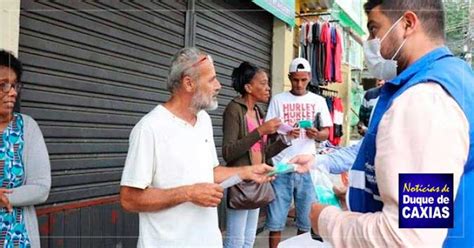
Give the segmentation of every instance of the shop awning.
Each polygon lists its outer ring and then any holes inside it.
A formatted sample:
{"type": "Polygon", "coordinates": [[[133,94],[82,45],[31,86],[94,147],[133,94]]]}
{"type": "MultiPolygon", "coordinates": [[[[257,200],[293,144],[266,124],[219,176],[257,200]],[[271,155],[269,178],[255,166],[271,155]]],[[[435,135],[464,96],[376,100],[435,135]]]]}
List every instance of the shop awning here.
{"type": "Polygon", "coordinates": [[[364,36],[366,34],[365,33],[361,26],[350,17],[337,3],[333,3],[333,10],[332,8],[331,14],[334,19],[339,20],[339,23],[344,27],[349,28],[353,30],[360,36],[364,36]]]}
{"type": "Polygon", "coordinates": [[[292,27],[295,25],[295,0],[253,0],[253,2],[262,8],[266,10],[287,24],[292,27]]]}

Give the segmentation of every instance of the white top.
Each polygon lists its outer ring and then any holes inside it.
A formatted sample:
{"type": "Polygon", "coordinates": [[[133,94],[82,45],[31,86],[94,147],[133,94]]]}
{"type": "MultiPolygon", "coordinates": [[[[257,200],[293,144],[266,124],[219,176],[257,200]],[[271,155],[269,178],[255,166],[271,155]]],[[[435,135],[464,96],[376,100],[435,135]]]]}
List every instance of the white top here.
{"type": "MultiPolygon", "coordinates": [[[[183,120],[175,116],[160,104],[140,120],[133,129],[130,138],[130,145],[120,185],[144,189],[150,187],[165,189],[198,183],[214,183],[213,168],[218,165],[218,160],[215,147],[211,120],[208,114],[204,111],[197,113],[197,121],[194,127],[183,120]]],[[[188,202],[167,209],[155,212],[139,212],[139,234],[138,247],[194,247],[198,246],[215,247],[222,247],[222,239],[218,224],[217,208],[204,208],[188,202]]]]}
{"type": "MultiPolygon", "coordinates": [[[[376,140],[377,152],[375,158],[375,170],[380,196],[384,206],[382,211],[373,213],[344,212],[334,207],[327,207],[322,211],[318,221],[319,232],[335,247],[441,247],[448,233],[448,228],[399,228],[399,215],[398,174],[403,173],[453,173],[453,195],[456,196],[461,176],[467,159],[469,147],[469,127],[467,119],[460,107],[454,100],[440,85],[433,83],[424,83],[413,86],[396,98],[389,109],[383,116],[379,125],[376,140]]],[[[366,178],[350,178],[363,181],[366,178]]]]}
{"type": "MultiPolygon", "coordinates": [[[[283,92],[273,97],[269,105],[266,117],[266,121],[279,116],[283,123],[293,126],[301,120],[307,120],[314,121],[317,113],[321,113],[322,127],[328,127],[332,126],[331,117],[327,105],[326,100],[322,97],[310,92],[302,96],[296,96],[289,92],[283,92]]],[[[300,136],[299,138],[292,140],[292,145],[285,149],[272,159],[275,164],[280,161],[284,162],[299,154],[315,154],[316,150],[315,140],[307,138],[303,129],[301,129],[300,136]]]]}

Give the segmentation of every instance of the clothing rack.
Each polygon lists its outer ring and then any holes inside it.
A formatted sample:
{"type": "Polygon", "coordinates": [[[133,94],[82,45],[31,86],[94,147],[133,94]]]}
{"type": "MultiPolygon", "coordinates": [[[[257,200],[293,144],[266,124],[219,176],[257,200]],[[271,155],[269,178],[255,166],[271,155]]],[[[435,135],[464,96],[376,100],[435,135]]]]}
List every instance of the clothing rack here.
{"type": "Polygon", "coordinates": [[[318,16],[331,15],[331,12],[312,12],[314,13],[309,13],[299,14],[294,17],[298,18],[305,17],[318,16]]]}
{"type": "MultiPolygon", "coordinates": [[[[337,20],[330,20],[326,22],[333,23],[338,23],[341,21],[337,20]]],[[[305,21],[310,22],[307,20],[303,17],[302,17],[305,21]]],[[[301,25],[298,25],[299,28],[301,28],[301,25]]],[[[327,20],[323,20],[321,21],[325,21],[327,20]]]]}
{"type": "Polygon", "coordinates": [[[319,87],[319,90],[321,95],[330,96],[338,96],[338,91],[334,90],[326,89],[328,88],[319,87]]]}
{"type": "Polygon", "coordinates": [[[337,90],[331,90],[323,87],[311,85],[308,85],[309,92],[310,91],[314,93],[322,96],[337,97],[339,94],[337,90]]]}

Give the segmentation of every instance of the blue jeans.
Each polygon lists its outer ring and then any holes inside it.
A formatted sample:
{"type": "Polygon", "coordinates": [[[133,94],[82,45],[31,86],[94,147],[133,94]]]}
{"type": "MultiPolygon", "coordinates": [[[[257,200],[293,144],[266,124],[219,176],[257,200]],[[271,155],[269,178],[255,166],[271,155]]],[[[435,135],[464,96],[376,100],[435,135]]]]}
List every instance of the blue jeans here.
{"type": "Polygon", "coordinates": [[[255,240],[256,235],[258,218],[259,214],[259,209],[245,210],[238,210],[227,208],[227,212],[226,235],[224,241],[224,248],[252,248],[255,240]]]}
{"type": "Polygon", "coordinates": [[[314,187],[309,173],[302,174],[294,173],[289,173],[287,174],[278,175],[272,184],[275,194],[275,200],[269,204],[267,214],[266,228],[272,231],[283,231],[285,227],[289,209],[293,199],[294,199],[296,208],[296,224],[298,229],[305,232],[309,231],[311,227],[309,216],[312,203],[317,201],[314,187]]]}

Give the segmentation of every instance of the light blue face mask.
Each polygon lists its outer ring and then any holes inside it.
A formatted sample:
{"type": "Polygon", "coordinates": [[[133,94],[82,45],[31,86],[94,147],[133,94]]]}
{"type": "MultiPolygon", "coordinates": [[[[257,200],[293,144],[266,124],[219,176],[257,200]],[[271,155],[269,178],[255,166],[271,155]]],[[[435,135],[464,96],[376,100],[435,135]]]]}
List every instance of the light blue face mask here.
{"type": "Polygon", "coordinates": [[[394,23],[381,39],[377,38],[370,40],[364,41],[363,45],[365,58],[369,73],[371,73],[376,79],[390,80],[397,76],[397,61],[394,59],[402,48],[406,41],[406,37],[403,41],[391,59],[387,59],[383,58],[380,51],[382,42],[393,29],[403,18],[403,15],[394,23]]]}

